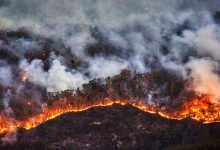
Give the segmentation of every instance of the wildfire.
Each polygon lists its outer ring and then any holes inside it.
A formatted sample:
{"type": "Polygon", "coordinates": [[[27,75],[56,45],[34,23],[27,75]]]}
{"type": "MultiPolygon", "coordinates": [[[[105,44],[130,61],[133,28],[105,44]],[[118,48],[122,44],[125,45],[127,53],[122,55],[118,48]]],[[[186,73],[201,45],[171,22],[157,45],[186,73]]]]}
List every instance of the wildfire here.
{"type": "Polygon", "coordinates": [[[199,98],[193,99],[185,103],[180,110],[170,112],[156,108],[155,106],[151,106],[146,103],[143,101],[133,100],[135,101],[121,100],[114,100],[106,98],[107,99],[93,103],[89,102],[85,103],[78,103],[75,101],[71,99],[66,102],[67,103],[62,103],[62,104],[58,102],[54,103],[53,105],[49,107],[45,107],[40,114],[31,117],[26,120],[21,121],[15,120],[11,120],[2,116],[0,116],[0,134],[3,134],[9,132],[13,129],[20,128],[29,129],[35,127],[40,124],[44,122],[54,118],[62,114],[69,112],[78,112],[86,110],[93,107],[99,107],[110,106],[114,104],[119,104],[124,105],[129,104],[145,112],[151,113],[154,114],[158,114],[163,117],[171,119],[175,119],[180,120],[188,117],[201,122],[206,123],[216,122],[220,122],[220,105],[213,104],[208,101],[209,97],[205,96],[199,98]]]}
{"type": "Polygon", "coordinates": [[[28,77],[25,73],[24,76],[23,74],[21,78],[22,82],[26,82],[28,79],[28,77]]]}

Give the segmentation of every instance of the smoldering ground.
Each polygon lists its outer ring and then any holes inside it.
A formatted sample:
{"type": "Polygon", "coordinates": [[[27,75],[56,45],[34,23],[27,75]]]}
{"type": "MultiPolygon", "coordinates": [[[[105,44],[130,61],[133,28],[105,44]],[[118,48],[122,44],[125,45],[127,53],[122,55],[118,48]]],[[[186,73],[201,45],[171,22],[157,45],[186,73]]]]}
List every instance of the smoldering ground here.
{"type": "MultiPolygon", "coordinates": [[[[57,92],[69,89],[74,91],[78,88],[82,90],[84,85],[97,78],[102,78],[100,84],[101,85],[106,83],[105,79],[119,75],[121,71],[126,69],[136,74],[153,74],[156,72],[166,73],[167,80],[162,84],[155,84],[155,87],[150,90],[143,91],[145,98],[153,97],[149,93],[159,93],[169,85],[169,77],[177,77],[180,82],[184,83],[181,87],[182,91],[177,92],[176,97],[187,91],[193,92],[198,95],[207,94],[214,97],[210,103],[219,103],[220,94],[217,87],[220,87],[219,68],[220,39],[219,16],[220,2],[213,0],[192,1],[188,0],[181,1],[175,0],[164,1],[160,0],[155,1],[149,0],[132,1],[132,0],[125,1],[121,0],[106,1],[92,0],[93,1],[67,0],[62,1],[56,0],[6,0],[0,2],[0,76],[1,104],[2,110],[11,107],[15,114],[36,113],[40,111],[43,104],[47,103],[45,96],[47,92],[57,92]],[[5,94],[8,90],[11,94],[10,98],[6,98],[5,94]],[[21,80],[25,76],[28,80],[21,80]],[[5,105],[7,99],[7,105],[5,105]]],[[[163,101],[169,101],[172,96],[168,94],[160,100],[163,101]]],[[[122,86],[126,89],[126,85],[122,86]]]]}

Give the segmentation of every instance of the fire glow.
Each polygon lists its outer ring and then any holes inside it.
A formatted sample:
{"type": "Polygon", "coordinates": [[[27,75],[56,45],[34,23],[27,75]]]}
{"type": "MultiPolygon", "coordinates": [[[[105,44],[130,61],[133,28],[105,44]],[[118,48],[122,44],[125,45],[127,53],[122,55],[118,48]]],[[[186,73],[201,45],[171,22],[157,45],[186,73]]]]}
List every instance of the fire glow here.
{"type": "Polygon", "coordinates": [[[22,82],[26,82],[28,79],[28,77],[25,73],[21,78],[22,82]]]}
{"type": "Polygon", "coordinates": [[[3,116],[0,116],[0,134],[8,133],[18,128],[23,128],[27,130],[35,127],[44,122],[52,119],[62,114],[69,112],[80,112],[95,107],[99,107],[110,106],[114,104],[118,104],[123,105],[129,104],[145,112],[154,114],[158,114],[163,117],[166,118],[180,120],[186,118],[191,118],[195,120],[199,121],[205,124],[215,122],[220,122],[220,105],[209,103],[207,95],[199,98],[193,99],[184,103],[180,110],[170,112],[166,110],[161,110],[153,106],[147,105],[144,101],[136,100],[131,101],[125,100],[114,100],[107,98],[103,100],[94,103],[90,103],[78,104],[74,100],[70,99],[66,102],[62,104],[58,102],[54,103],[51,107],[45,107],[39,115],[32,116],[25,120],[20,121],[16,120],[9,119],[3,116]]]}

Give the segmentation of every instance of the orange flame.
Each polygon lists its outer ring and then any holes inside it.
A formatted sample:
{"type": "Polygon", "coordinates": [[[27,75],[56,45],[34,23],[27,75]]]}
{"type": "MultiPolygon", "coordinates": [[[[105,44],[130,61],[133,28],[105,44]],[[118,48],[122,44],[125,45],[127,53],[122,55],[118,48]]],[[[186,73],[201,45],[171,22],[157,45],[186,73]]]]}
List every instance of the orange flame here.
{"type": "Polygon", "coordinates": [[[25,73],[24,76],[23,74],[21,78],[22,82],[26,82],[28,79],[28,77],[25,73]]]}
{"type": "Polygon", "coordinates": [[[86,110],[93,107],[99,107],[110,106],[114,104],[118,104],[123,105],[129,104],[145,112],[151,113],[154,114],[158,114],[163,117],[171,119],[175,119],[180,120],[188,117],[201,122],[204,123],[220,122],[220,105],[214,104],[213,104],[208,101],[209,97],[205,96],[199,98],[188,101],[184,104],[183,105],[180,110],[176,111],[169,112],[165,110],[161,110],[155,107],[156,106],[151,106],[147,104],[143,101],[137,100],[130,101],[126,100],[115,100],[109,99],[107,98],[102,101],[100,101],[93,103],[89,102],[81,104],[78,103],[72,99],[67,100],[67,102],[60,104],[59,102],[55,102],[52,106],[48,107],[45,107],[40,114],[31,117],[25,120],[21,121],[15,120],[11,120],[3,116],[0,116],[0,134],[3,134],[9,132],[13,129],[19,128],[30,129],[44,122],[54,118],[62,114],[69,112],[78,112],[86,110]]]}

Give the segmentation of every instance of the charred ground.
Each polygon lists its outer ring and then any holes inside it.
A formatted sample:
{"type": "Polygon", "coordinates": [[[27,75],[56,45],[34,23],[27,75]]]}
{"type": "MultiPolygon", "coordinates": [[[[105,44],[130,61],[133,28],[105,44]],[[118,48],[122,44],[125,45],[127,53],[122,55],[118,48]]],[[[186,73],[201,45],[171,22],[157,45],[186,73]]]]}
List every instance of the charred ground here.
{"type": "Polygon", "coordinates": [[[187,119],[180,121],[166,119],[156,115],[145,113],[129,105],[122,106],[118,105],[114,105],[111,107],[101,107],[93,108],[83,112],[75,113],[67,113],[60,116],[53,120],[48,121],[30,130],[18,130],[18,141],[13,145],[8,144],[4,145],[1,143],[0,148],[10,150],[20,149],[24,150],[35,149],[85,149],[89,150],[104,149],[109,150],[120,149],[164,150],[162,149],[171,150],[193,150],[197,149],[202,150],[216,150],[220,148],[219,142],[220,134],[220,124],[216,123],[206,125],[187,119]]]}
{"type": "MultiPolygon", "coordinates": [[[[159,108],[171,110],[176,110],[189,98],[195,97],[195,93],[187,89],[190,78],[186,80],[181,77],[177,71],[165,68],[160,64],[158,56],[146,54],[143,58],[143,63],[145,67],[150,68],[150,72],[140,73],[135,71],[123,70],[120,74],[106,78],[90,78],[92,76],[88,70],[89,66],[89,60],[83,60],[74,54],[74,50],[58,40],[49,39],[33,33],[25,29],[20,29],[16,31],[0,31],[0,67],[11,70],[13,83],[5,83],[6,77],[0,85],[0,108],[2,115],[6,116],[10,119],[22,120],[41,112],[43,106],[52,106],[66,98],[72,99],[76,99],[78,104],[83,103],[87,103],[92,104],[98,100],[109,98],[114,100],[121,99],[133,100],[134,99],[141,99],[153,104],[159,108]],[[46,86],[38,83],[34,83],[31,79],[24,82],[21,79],[25,72],[18,64],[25,59],[28,64],[37,59],[42,62],[42,72],[48,72],[52,65],[52,61],[53,57],[59,58],[62,63],[70,73],[73,69],[80,72],[86,77],[91,80],[78,89],[61,91],[57,93],[47,92],[46,86]],[[14,113],[7,113],[10,109],[14,113]],[[150,99],[154,101],[147,101],[150,99]]],[[[65,114],[53,120],[44,123],[36,128],[26,131],[22,130],[18,131],[18,142],[13,145],[1,145],[1,149],[176,149],[219,149],[219,124],[202,125],[201,123],[190,120],[184,120],[180,121],[172,120],[168,120],[160,117],[147,114],[130,106],[114,106],[110,108],[94,108],[84,112],[65,114]]],[[[135,51],[131,45],[126,48],[122,51],[121,47],[111,43],[108,38],[106,32],[102,32],[98,27],[92,27],[88,29],[91,36],[97,42],[88,44],[85,48],[84,56],[91,61],[94,58],[101,57],[111,59],[115,57],[132,61],[135,51]]],[[[171,37],[176,36],[183,37],[184,30],[191,29],[190,21],[180,25],[171,30],[172,34],[167,33],[161,38],[162,42],[158,46],[158,52],[163,56],[171,56],[171,60],[179,62],[183,64],[187,63],[191,57],[207,57],[188,47],[185,53],[181,54],[181,58],[172,56],[171,54],[172,44],[171,37]]],[[[143,32],[144,28],[139,27],[138,24],[133,27],[135,32],[143,32]]],[[[213,17],[216,23],[219,23],[219,11],[213,17]]],[[[150,37],[149,43],[153,41],[150,37]]],[[[72,104],[72,100],[68,103],[72,104]]]]}

